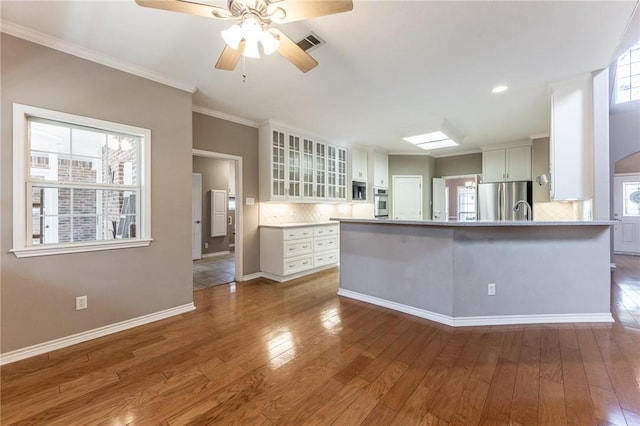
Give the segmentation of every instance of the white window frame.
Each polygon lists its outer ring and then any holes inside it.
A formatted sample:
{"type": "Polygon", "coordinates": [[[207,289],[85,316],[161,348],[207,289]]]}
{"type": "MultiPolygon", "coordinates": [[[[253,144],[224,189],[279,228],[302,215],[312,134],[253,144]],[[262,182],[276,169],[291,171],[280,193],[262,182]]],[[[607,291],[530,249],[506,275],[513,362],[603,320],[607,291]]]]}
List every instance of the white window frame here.
{"type": "Polygon", "coordinates": [[[149,246],[152,241],[151,232],[151,131],[148,129],[55,111],[14,103],[13,108],[13,247],[10,251],[18,258],[118,249],[149,246]],[[140,179],[140,225],[136,238],[129,239],[35,245],[28,244],[28,220],[32,216],[26,208],[29,203],[27,191],[29,184],[30,158],[30,148],[28,138],[28,117],[34,117],[115,132],[133,135],[141,138],[140,155],[139,163],[141,168],[140,179]]]}
{"type": "MultiPolygon", "coordinates": [[[[632,102],[636,103],[640,102],[640,98],[631,98],[632,91],[636,86],[630,83],[630,87],[628,90],[631,99],[622,101],[618,98],[620,91],[618,90],[619,78],[621,78],[619,74],[620,63],[619,62],[621,57],[626,54],[630,54],[631,49],[637,49],[640,44],[640,40],[635,43],[627,50],[617,57],[615,61],[615,73],[613,94],[614,104],[618,105],[630,103],[632,102]]],[[[635,75],[634,74],[630,74],[629,78],[635,75]]],[[[631,57],[630,62],[629,66],[631,66],[631,57]]]]}

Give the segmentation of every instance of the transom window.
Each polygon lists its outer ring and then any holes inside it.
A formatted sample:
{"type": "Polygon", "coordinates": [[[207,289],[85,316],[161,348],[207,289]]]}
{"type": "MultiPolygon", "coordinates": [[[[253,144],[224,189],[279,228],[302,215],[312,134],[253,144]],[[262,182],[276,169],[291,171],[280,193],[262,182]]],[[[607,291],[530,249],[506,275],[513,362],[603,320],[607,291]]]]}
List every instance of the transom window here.
{"type": "Polygon", "coordinates": [[[24,223],[14,228],[14,252],[18,257],[146,245],[150,242],[149,233],[149,163],[149,130],[15,104],[14,109],[14,176],[24,183],[14,186],[14,219],[18,224],[24,216],[24,223]]]}
{"type": "Polygon", "coordinates": [[[617,62],[616,77],[615,100],[616,104],[636,100],[640,100],[640,40],[626,52],[619,57],[617,62]]]}

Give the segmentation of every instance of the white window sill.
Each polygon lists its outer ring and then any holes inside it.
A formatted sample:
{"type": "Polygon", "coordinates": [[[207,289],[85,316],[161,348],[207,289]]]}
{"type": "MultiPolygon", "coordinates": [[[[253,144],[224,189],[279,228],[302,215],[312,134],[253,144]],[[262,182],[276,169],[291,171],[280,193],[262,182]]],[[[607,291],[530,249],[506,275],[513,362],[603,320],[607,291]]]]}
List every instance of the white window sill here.
{"type": "Polygon", "coordinates": [[[107,250],[122,249],[149,246],[153,239],[134,239],[136,240],[106,241],[87,243],[65,244],[47,245],[28,247],[10,250],[17,258],[32,257],[87,252],[107,250]]]}

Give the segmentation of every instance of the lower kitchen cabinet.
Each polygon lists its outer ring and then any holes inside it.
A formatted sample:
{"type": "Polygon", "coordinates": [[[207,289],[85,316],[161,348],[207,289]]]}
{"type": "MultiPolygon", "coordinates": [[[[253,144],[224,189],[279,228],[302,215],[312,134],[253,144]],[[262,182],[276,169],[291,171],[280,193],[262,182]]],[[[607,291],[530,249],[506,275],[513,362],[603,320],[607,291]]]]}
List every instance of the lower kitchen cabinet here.
{"type": "Polygon", "coordinates": [[[282,282],[338,265],[339,261],[339,224],[296,224],[294,225],[260,225],[260,263],[263,276],[276,281],[282,282]]]}

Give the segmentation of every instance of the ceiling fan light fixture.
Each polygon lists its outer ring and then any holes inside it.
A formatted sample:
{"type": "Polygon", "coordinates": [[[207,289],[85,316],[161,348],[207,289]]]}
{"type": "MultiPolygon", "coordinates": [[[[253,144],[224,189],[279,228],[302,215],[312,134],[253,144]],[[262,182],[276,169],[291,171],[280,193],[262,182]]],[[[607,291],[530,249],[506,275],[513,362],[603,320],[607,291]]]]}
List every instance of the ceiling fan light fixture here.
{"type": "Polygon", "coordinates": [[[262,32],[263,32],[262,27],[258,20],[251,16],[249,16],[243,20],[241,27],[242,35],[249,45],[250,44],[257,43],[260,39],[262,32]]]}
{"type": "Polygon", "coordinates": [[[278,48],[281,42],[275,37],[267,29],[261,33],[260,39],[265,55],[269,55],[275,52],[278,48]]]}
{"type": "Polygon", "coordinates": [[[243,37],[242,30],[240,26],[236,24],[226,30],[223,30],[221,33],[222,37],[228,46],[229,46],[235,50],[237,50],[241,41],[243,37]]]}
{"type": "Polygon", "coordinates": [[[245,47],[243,52],[243,56],[257,59],[260,58],[260,54],[258,48],[258,41],[254,39],[255,40],[246,40],[246,42],[245,47]]]}

